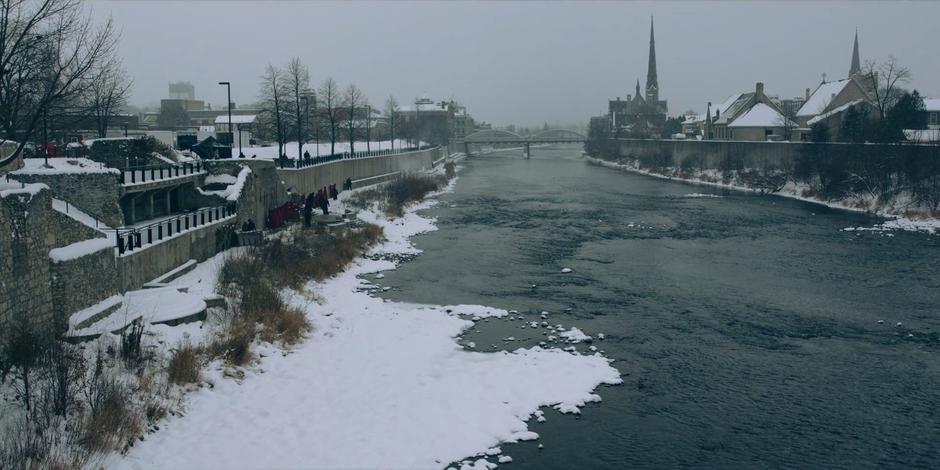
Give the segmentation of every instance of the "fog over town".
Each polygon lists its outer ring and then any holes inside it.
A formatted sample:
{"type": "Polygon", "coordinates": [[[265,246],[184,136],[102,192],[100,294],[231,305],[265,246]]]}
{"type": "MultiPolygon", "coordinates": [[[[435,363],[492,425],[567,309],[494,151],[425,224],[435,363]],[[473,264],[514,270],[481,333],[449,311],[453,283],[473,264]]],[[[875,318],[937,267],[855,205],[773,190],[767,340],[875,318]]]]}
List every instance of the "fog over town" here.
{"type": "Polygon", "coordinates": [[[131,103],[157,105],[169,82],[191,81],[208,101],[224,105],[225,99],[215,82],[233,80],[233,100],[243,104],[257,99],[258,78],[268,63],[279,64],[296,55],[309,64],[316,82],[329,75],[344,83],[356,82],[373,101],[389,94],[401,97],[428,96],[451,98],[471,104],[477,116],[499,125],[573,124],[601,112],[603,99],[629,93],[636,78],[644,82],[649,18],[655,16],[661,91],[669,95],[671,110],[701,109],[707,101],[726,97],[734,91],[764,80],[769,90],[781,96],[799,95],[820,82],[823,73],[832,78],[842,76],[849,65],[853,34],[858,28],[864,60],[882,60],[893,54],[914,71],[911,85],[927,96],[940,95],[940,61],[936,61],[934,28],[940,12],[937,2],[906,2],[902,8],[891,2],[785,2],[749,4],[740,2],[275,2],[231,2],[95,1],[90,4],[101,15],[111,14],[123,31],[121,53],[136,82],[131,103]]]}

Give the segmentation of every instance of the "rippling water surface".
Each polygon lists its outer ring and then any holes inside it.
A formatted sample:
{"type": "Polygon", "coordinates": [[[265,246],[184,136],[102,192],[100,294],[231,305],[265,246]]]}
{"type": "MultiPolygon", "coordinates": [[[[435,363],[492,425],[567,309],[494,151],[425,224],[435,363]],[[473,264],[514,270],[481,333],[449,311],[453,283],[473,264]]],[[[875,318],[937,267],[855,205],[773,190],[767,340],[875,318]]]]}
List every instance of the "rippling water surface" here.
{"type": "MultiPolygon", "coordinates": [[[[676,467],[767,468],[938,468],[940,459],[940,236],[902,232],[844,232],[843,228],[877,223],[870,217],[791,200],[671,182],[585,164],[576,147],[534,148],[532,160],[523,160],[517,151],[467,158],[455,191],[427,213],[438,218],[439,231],[415,238],[415,244],[426,252],[378,282],[394,289],[384,294],[394,299],[442,304],[475,303],[519,310],[532,320],[549,310],[551,323],[579,327],[588,334],[604,333],[607,340],[595,342],[624,374],[625,385],[599,388],[603,403],[584,407],[581,417],[546,412],[547,422],[529,424],[541,440],[502,447],[516,469],[676,467]]],[[[525,348],[544,340],[543,329],[520,329],[521,322],[488,321],[467,336],[481,350],[525,348]]]]}

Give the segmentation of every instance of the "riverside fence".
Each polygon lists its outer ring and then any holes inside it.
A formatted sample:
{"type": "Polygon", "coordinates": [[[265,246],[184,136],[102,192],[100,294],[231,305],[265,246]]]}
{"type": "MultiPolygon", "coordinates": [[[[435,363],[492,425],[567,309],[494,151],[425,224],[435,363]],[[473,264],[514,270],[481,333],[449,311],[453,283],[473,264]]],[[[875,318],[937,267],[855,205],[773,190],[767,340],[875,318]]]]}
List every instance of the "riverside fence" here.
{"type": "Polygon", "coordinates": [[[176,215],[138,227],[129,227],[114,229],[108,232],[108,238],[114,242],[119,254],[123,254],[142,249],[166,239],[194,229],[200,228],[235,216],[237,208],[233,202],[228,205],[202,208],[186,213],[176,215]]]}

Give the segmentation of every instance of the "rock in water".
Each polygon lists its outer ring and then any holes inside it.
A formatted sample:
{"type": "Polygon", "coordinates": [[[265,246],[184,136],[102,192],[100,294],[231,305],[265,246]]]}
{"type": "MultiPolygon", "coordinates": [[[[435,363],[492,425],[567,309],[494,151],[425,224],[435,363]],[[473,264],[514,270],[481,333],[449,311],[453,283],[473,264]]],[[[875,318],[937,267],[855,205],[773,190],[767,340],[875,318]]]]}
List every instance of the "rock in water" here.
{"type": "Polygon", "coordinates": [[[572,269],[570,268],[564,268],[560,271],[563,273],[571,273],[572,271],[572,269]]]}

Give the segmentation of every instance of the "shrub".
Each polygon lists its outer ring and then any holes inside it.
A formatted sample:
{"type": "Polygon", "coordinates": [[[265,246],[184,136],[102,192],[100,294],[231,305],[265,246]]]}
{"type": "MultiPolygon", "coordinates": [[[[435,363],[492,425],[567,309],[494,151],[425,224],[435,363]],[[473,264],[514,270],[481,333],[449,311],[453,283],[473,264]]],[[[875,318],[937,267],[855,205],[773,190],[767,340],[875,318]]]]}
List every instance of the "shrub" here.
{"type": "MultiPolygon", "coordinates": [[[[200,370],[201,366],[200,362],[199,349],[188,343],[184,343],[174,351],[170,359],[167,370],[169,382],[180,385],[198,382],[201,377],[200,370]]],[[[148,419],[150,414],[150,410],[148,410],[148,419]]]]}
{"type": "Polygon", "coordinates": [[[298,343],[312,328],[304,310],[292,307],[284,307],[284,308],[271,312],[262,319],[265,334],[268,341],[280,340],[286,345],[292,345],[298,343]]]}
{"type": "Polygon", "coordinates": [[[455,175],[455,167],[451,161],[444,165],[446,176],[415,174],[406,174],[399,178],[379,187],[364,191],[357,192],[350,201],[354,207],[369,207],[373,201],[378,201],[380,207],[388,217],[401,217],[404,212],[404,207],[413,202],[419,201],[431,192],[439,190],[447,181],[455,175]]]}
{"type": "Polygon", "coordinates": [[[112,375],[99,367],[96,369],[93,379],[88,383],[89,388],[86,392],[90,412],[82,428],[81,445],[90,452],[103,452],[121,449],[140,434],[142,427],[139,419],[128,406],[131,401],[131,390],[112,375]]]}
{"type": "Polygon", "coordinates": [[[225,293],[230,284],[244,285],[250,282],[262,272],[264,267],[255,249],[251,251],[245,252],[225,257],[219,272],[219,290],[225,293]]]}
{"type": "Polygon", "coordinates": [[[221,358],[231,365],[238,366],[247,364],[252,359],[251,350],[251,344],[255,337],[256,333],[256,323],[241,316],[235,316],[231,321],[226,329],[209,345],[208,350],[210,356],[221,358]]]}
{"type": "Polygon", "coordinates": [[[121,350],[120,348],[121,357],[129,367],[141,364],[142,358],[142,352],[141,345],[144,329],[144,323],[138,320],[129,325],[121,335],[121,350]]]}

